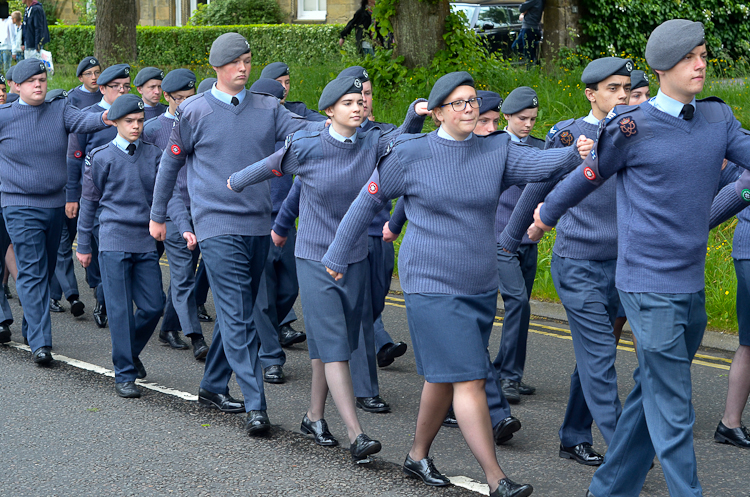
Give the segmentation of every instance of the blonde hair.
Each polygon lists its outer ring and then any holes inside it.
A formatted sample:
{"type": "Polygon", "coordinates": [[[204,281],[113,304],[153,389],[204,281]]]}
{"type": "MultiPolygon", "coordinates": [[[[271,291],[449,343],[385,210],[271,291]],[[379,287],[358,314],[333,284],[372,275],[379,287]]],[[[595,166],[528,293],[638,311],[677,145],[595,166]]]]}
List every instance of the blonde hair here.
{"type": "Polygon", "coordinates": [[[11,18],[12,18],[14,22],[22,19],[22,16],[20,11],[14,11],[13,13],[12,11],[11,18]]]}

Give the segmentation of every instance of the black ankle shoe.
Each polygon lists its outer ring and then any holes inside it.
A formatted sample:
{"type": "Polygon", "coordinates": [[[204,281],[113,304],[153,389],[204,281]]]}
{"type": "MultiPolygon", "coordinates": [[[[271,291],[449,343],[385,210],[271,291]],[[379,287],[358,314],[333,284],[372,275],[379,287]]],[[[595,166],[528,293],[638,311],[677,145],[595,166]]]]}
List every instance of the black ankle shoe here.
{"type": "Polygon", "coordinates": [[[439,472],[435,467],[432,458],[427,457],[419,461],[416,461],[407,454],[403,467],[403,472],[408,476],[420,479],[427,485],[432,486],[446,486],[450,485],[450,480],[439,472]]]}
{"type": "Polygon", "coordinates": [[[6,299],[12,299],[13,297],[8,284],[7,283],[3,285],[3,287],[6,299]]]}
{"type": "Polygon", "coordinates": [[[458,424],[453,408],[450,408],[448,413],[443,421],[442,426],[445,427],[454,428],[458,428],[458,424]]]}
{"type": "Polygon", "coordinates": [[[516,484],[508,478],[506,478],[499,481],[499,485],[497,489],[490,493],[490,497],[527,497],[533,493],[533,486],[526,484],[516,484]]]}
{"type": "Polygon", "coordinates": [[[50,299],[50,312],[57,313],[64,313],[65,309],[62,305],[60,301],[56,299],[50,299]]]}
{"type": "Polygon", "coordinates": [[[197,308],[199,322],[212,322],[213,318],[208,314],[206,310],[205,305],[199,305],[197,308]]]}
{"type": "Polygon", "coordinates": [[[369,462],[368,456],[376,453],[380,451],[382,447],[379,441],[370,439],[366,434],[362,433],[357,436],[354,442],[350,446],[350,452],[354,461],[357,462],[369,462]]]}
{"type": "Polygon", "coordinates": [[[740,448],[750,449],[750,433],[744,425],[740,424],[740,427],[731,429],[726,427],[721,420],[714,434],[714,441],[721,443],[730,444],[740,448]]]}
{"type": "Polygon", "coordinates": [[[322,446],[326,446],[330,447],[338,445],[338,442],[334,436],[329,431],[326,421],[322,418],[317,421],[312,422],[306,414],[305,414],[301,423],[300,430],[303,434],[310,434],[314,436],[315,443],[322,446]]]}
{"type": "Polygon", "coordinates": [[[105,304],[101,303],[97,301],[93,314],[94,320],[96,324],[99,328],[104,328],[107,326],[108,320],[105,304]]]}

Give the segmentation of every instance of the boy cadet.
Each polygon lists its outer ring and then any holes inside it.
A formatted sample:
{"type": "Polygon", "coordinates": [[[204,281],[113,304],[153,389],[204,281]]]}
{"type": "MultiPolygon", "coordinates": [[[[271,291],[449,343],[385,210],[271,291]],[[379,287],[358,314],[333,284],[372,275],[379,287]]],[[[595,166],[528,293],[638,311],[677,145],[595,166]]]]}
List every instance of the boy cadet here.
{"type": "Polygon", "coordinates": [[[94,56],[89,56],[82,59],[79,64],[76,71],[76,75],[82,84],[72,89],[68,93],[68,98],[71,104],[81,109],[97,104],[101,99],[101,94],[97,83],[97,79],[101,73],[101,66],[98,60],[94,56]]]}
{"type": "MultiPolygon", "coordinates": [[[[564,215],[557,229],[551,268],[553,281],[569,320],[577,364],[571,377],[570,395],[565,417],[559,432],[560,446],[559,455],[585,465],[600,465],[603,457],[592,448],[591,422],[595,421],[605,441],[609,446],[622,409],[617,390],[617,377],[615,369],[616,343],[613,328],[620,305],[615,283],[617,256],[617,187],[614,179],[564,215]]],[[[632,60],[614,57],[593,60],[584,70],[581,79],[586,86],[585,95],[592,109],[586,117],[557,123],[547,136],[547,148],[557,148],[573,142],[580,135],[595,136],[601,120],[617,105],[628,105],[630,96],[632,60]]],[[[552,182],[528,185],[516,209],[524,221],[508,227],[509,239],[517,239],[533,216],[533,209],[556,184],[552,182]]]]}
{"type": "Polygon", "coordinates": [[[617,287],[635,338],[639,366],[634,373],[635,384],[618,421],[604,464],[595,472],[587,496],[638,496],[655,454],[660,460],[670,495],[702,496],[693,444],[694,411],[692,401],[690,365],[701,342],[707,319],[705,311],[704,272],[710,208],[718,186],[724,157],[746,169],[750,168],[750,139],[734,117],[730,107],[713,97],[696,102],[695,96],[703,90],[707,55],[702,23],[676,19],[664,22],[650,34],[645,53],[646,61],[659,77],[660,89],[656,97],[636,107],[617,107],[610,113],[594,150],[583,164],[563,181],[534,212],[535,224],[546,231],[570,208],[617,173],[618,252],[617,287]]]}
{"type": "Polygon", "coordinates": [[[134,85],[141,96],[145,105],[144,109],[146,122],[147,121],[162,114],[167,110],[167,105],[160,103],[162,92],[161,84],[164,77],[164,73],[161,69],[154,67],[145,67],[139,71],[134,80],[134,85]]]}
{"type": "MultiPolygon", "coordinates": [[[[528,234],[513,241],[503,240],[503,231],[523,191],[523,187],[513,186],[501,194],[496,215],[497,258],[499,279],[499,290],[504,303],[504,316],[501,342],[499,351],[493,363],[501,380],[502,392],[510,404],[520,403],[520,395],[532,395],[536,389],[522,382],[526,356],[530,309],[529,301],[536,273],[538,249],[536,242],[529,239],[528,234]]],[[[512,141],[524,143],[539,149],[544,149],[544,141],[530,135],[538,115],[539,100],[536,92],[528,87],[520,87],[513,90],[502,104],[501,110],[508,124],[505,130],[510,136],[512,141]]]]}
{"type": "Polygon", "coordinates": [[[11,66],[11,68],[6,72],[5,77],[7,93],[6,94],[4,103],[11,103],[18,99],[18,94],[14,84],[13,83],[13,78],[12,74],[15,66],[11,66]]]}
{"type": "MultiPolygon", "coordinates": [[[[115,372],[115,388],[118,395],[125,398],[140,398],[140,391],[134,381],[147,375],[139,356],[155,328],[164,308],[161,272],[155,241],[148,232],[150,206],[158,167],[162,152],[158,147],[142,142],[140,138],[144,122],[144,104],[138,96],[130,94],[117,99],[108,112],[117,128],[117,136],[107,144],[96,148],[87,155],[80,209],[77,257],[85,268],[92,259],[91,243],[94,217],[101,205],[99,255],[103,283],[109,306],[112,355],[115,372]],[[138,308],[133,316],[133,303],[138,308]]],[[[196,243],[193,233],[185,233],[185,241],[193,247],[196,243]]]]}
{"type": "Polygon", "coordinates": [[[285,92],[281,102],[288,110],[310,121],[326,121],[326,116],[307,108],[303,102],[299,101],[291,102],[287,100],[291,85],[290,81],[289,68],[284,62],[274,62],[267,65],[261,72],[260,78],[273,79],[280,82],[285,87],[285,92]]]}
{"type": "Polygon", "coordinates": [[[7,99],[8,91],[8,84],[6,78],[1,73],[0,75],[0,105],[5,104],[7,99]]]}
{"type": "MultiPolygon", "coordinates": [[[[164,243],[169,262],[170,282],[162,327],[158,337],[160,341],[176,349],[187,349],[187,345],[180,339],[178,333],[171,324],[175,322],[192,342],[194,356],[197,360],[204,359],[208,352],[199,320],[195,300],[195,272],[200,249],[189,250],[183,238],[183,233],[193,233],[194,229],[189,212],[189,195],[187,191],[187,172],[184,167],[179,173],[176,187],[168,207],[167,231],[164,243]]],[[[144,126],[143,140],[147,143],[152,143],[164,151],[168,143],[178,106],[187,99],[194,95],[196,90],[196,75],[188,69],[180,68],[169,72],[162,82],[161,87],[169,106],[163,114],[146,122],[144,126]]]]}
{"type": "Polygon", "coordinates": [[[266,433],[270,427],[266,409],[261,366],[258,357],[259,342],[252,313],[269,246],[272,206],[268,183],[263,183],[248,188],[226,201],[226,178],[246,164],[255,162],[273,153],[275,142],[306,126],[305,122],[294,118],[274,97],[246,92],[245,87],[251,66],[251,51],[247,40],[238,33],[225,33],[214,40],[208,59],[217,74],[217,82],[212,89],[192,98],[178,109],[175,124],[159,170],[151,215],[151,233],[158,240],[164,240],[167,203],[172,195],[179,169],[186,165],[192,216],[213,291],[217,312],[217,319],[199,394],[199,402],[227,412],[247,411],[246,429],[250,435],[266,433]],[[228,383],[234,370],[244,397],[244,403],[233,399],[228,393],[228,383]]]}
{"type": "MultiPolygon", "coordinates": [[[[117,134],[116,128],[108,128],[95,133],[85,134],[70,134],[67,153],[68,179],[66,190],[66,216],[71,219],[76,217],[78,213],[78,203],[80,198],[85,155],[89,154],[94,148],[105,145],[113,140],[117,134]]],[[[98,103],[85,109],[89,112],[100,112],[109,109],[118,97],[129,92],[131,88],[130,81],[130,66],[126,64],[117,64],[107,68],[101,73],[97,81],[102,97],[98,103]]],[[[93,314],[95,322],[99,328],[104,328],[107,324],[107,315],[104,295],[98,261],[98,251],[99,215],[95,215],[94,221],[91,264],[87,267],[86,276],[90,288],[94,289],[96,304],[93,314]]]]}
{"type": "Polygon", "coordinates": [[[85,113],[74,107],[62,96],[46,103],[47,77],[45,64],[37,59],[27,59],[14,66],[14,83],[21,97],[17,102],[0,106],[0,140],[3,144],[3,152],[0,156],[0,186],[3,214],[11,240],[14,245],[18,269],[17,290],[24,309],[23,334],[30,346],[34,363],[45,364],[51,362],[51,323],[49,311],[49,278],[54,270],[64,213],[65,197],[64,187],[66,174],[63,159],[68,133],[87,133],[103,129],[112,122],[105,121],[107,113],[85,113]],[[45,147],[31,145],[27,138],[32,134],[45,137],[45,147]]]}
{"type": "Polygon", "coordinates": [[[629,105],[637,105],[651,98],[649,83],[649,79],[645,72],[640,70],[633,70],[631,73],[631,88],[629,105]]]}

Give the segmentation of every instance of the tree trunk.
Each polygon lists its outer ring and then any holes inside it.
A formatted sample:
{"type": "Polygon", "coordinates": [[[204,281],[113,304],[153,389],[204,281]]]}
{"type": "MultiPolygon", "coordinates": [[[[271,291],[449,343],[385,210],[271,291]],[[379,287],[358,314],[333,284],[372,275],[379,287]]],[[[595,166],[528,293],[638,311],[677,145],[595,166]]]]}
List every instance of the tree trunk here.
{"type": "Polygon", "coordinates": [[[580,42],[580,27],[578,21],[580,17],[581,2],[578,0],[546,0],[545,5],[543,21],[543,34],[544,38],[543,47],[543,56],[546,62],[552,62],[558,54],[560,48],[564,47],[574,49],[580,42]]]}
{"type": "Polygon", "coordinates": [[[95,36],[95,55],[102,63],[104,68],[116,63],[134,63],[137,59],[136,26],[138,21],[136,0],[96,0],[96,9],[97,14],[95,36]]]}
{"type": "Polygon", "coordinates": [[[429,66],[435,54],[446,46],[443,37],[445,30],[445,20],[450,11],[449,0],[400,0],[396,9],[396,15],[391,18],[396,44],[395,51],[397,56],[404,56],[404,64],[411,69],[418,66],[429,66]]]}

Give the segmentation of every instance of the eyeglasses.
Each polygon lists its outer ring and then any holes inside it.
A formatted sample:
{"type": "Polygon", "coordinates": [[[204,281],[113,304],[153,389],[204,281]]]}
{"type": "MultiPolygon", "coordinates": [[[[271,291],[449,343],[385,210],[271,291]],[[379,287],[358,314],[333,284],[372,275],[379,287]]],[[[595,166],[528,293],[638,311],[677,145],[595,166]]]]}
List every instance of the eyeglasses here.
{"type": "Polygon", "coordinates": [[[472,108],[480,108],[482,101],[482,97],[477,97],[467,100],[459,100],[451,102],[440,106],[443,107],[450,105],[454,112],[461,112],[465,110],[467,104],[472,108]]]}
{"type": "Polygon", "coordinates": [[[113,89],[119,91],[131,91],[129,90],[133,87],[129,84],[115,84],[113,85],[103,85],[108,88],[113,89]]]}
{"type": "Polygon", "coordinates": [[[81,74],[81,76],[90,77],[98,77],[101,73],[101,71],[86,71],[81,74]]]}
{"type": "Polygon", "coordinates": [[[167,93],[167,94],[174,102],[178,104],[190,97],[179,96],[175,96],[170,93],[167,93]]]}

